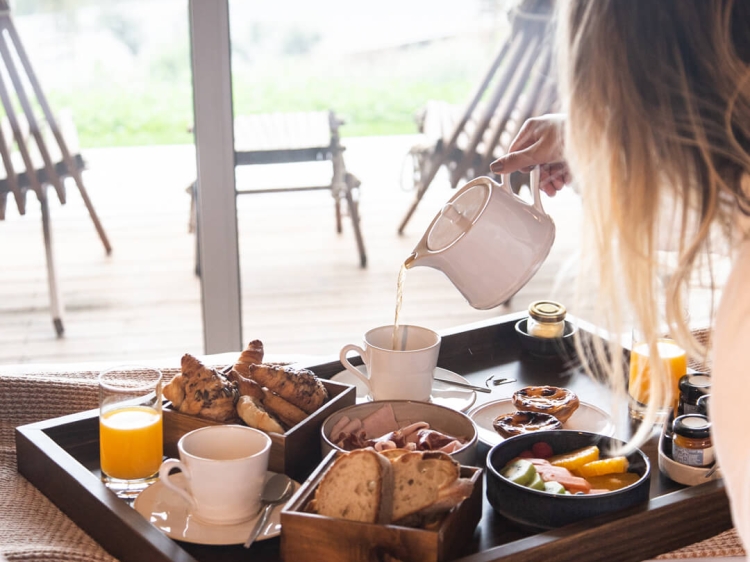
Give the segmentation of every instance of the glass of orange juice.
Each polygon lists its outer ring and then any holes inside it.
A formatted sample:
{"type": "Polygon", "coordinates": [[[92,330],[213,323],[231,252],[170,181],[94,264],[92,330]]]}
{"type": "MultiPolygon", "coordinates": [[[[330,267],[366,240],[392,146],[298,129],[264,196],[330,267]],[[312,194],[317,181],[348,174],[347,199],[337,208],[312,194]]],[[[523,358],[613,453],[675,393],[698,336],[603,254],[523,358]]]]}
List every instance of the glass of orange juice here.
{"type": "MultiPolygon", "coordinates": [[[[630,356],[629,380],[628,391],[630,398],[630,404],[629,411],[632,418],[643,419],[650,397],[650,389],[651,367],[653,360],[650,356],[648,344],[637,339],[634,334],[634,342],[630,356]]],[[[671,409],[673,411],[679,397],[679,380],[687,372],[687,361],[686,352],[671,339],[667,338],[660,338],[657,342],[658,358],[668,376],[668,380],[671,390],[671,400],[674,404],[671,409]]],[[[669,416],[670,408],[658,408],[657,422],[663,421],[669,416]]]]}
{"type": "Polygon", "coordinates": [[[121,498],[133,498],[158,478],[158,473],[163,457],[162,384],[162,373],[157,369],[134,365],[123,365],[104,371],[99,376],[99,394],[100,462],[102,481],[121,498]]]}

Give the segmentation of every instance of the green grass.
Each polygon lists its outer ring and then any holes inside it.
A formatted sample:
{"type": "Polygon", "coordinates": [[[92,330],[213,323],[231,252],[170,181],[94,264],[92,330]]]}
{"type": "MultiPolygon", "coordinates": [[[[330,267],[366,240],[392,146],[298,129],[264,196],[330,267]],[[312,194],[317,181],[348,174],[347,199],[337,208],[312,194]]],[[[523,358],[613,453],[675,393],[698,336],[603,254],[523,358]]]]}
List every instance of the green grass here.
{"type": "MultiPolygon", "coordinates": [[[[346,121],[341,136],[361,136],[417,133],[414,114],[431,98],[460,104],[464,103],[481,77],[487,62],[494,53],[484,40],[457,45],[450,42],[378,55],[353,55],[337,59],[287,57],[253,64],[233,63],[233,94],[235,114],[255,112],[333,110],[346,121]]],[[[82,148],[191,143],[194,137],[189,131],[193,118],[191,77],[186,63],[169,74],[169,79],[154,77],[159,73],[151,71],[147,79],[129,79],[109,80],[101,69],[90,80],[70,86],[69,91],[53,91],[47,93],[53,108],[68,108],[72,110],[82,148]]]]}

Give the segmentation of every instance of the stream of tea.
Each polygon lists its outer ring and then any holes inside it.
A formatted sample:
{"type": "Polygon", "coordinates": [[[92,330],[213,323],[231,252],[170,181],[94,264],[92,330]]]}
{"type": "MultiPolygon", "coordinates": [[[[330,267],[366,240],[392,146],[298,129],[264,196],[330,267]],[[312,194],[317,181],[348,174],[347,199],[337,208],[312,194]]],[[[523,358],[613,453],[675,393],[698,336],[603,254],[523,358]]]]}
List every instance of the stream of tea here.
{"type": "Polygon", "coordinates": [[[398,340],[399,319],[403,298],[403,292],[408,266],[407,261],[401,265],[398,276],[397,283],[397,291],[395,315],[392,338],[392,350],[397,351],[402,350],[398,340]]]}

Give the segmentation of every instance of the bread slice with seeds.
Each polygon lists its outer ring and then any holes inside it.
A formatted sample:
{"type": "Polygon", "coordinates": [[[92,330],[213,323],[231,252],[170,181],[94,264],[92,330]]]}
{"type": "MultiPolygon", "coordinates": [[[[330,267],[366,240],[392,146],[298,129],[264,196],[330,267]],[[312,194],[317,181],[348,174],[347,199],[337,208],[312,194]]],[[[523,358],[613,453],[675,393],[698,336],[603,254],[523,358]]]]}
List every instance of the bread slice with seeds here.
{"type": "Polygon", "coordinates": [[[368,523],[389,523],[392,518],[393,496],[393,469],[389,460],[372,449],[360,449],[342,455],[337,458],[323,477],[315,493],[315,505],[320,515],[368,523]]]}

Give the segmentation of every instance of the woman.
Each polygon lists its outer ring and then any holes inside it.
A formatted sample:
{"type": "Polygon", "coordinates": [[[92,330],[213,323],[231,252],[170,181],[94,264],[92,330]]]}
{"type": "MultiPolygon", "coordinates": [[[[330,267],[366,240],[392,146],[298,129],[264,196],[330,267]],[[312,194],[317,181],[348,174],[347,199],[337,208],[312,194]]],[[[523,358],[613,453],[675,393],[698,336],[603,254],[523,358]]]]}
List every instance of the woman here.
{"type": "MultiPolygon", "coordinates": [[[[707,352],[691,334],[685,315],[691,277],[700,269],[712,271],[710,256],[729,250],[734,261],[716,312],[709,359],[712,363],[711,419],[714,444],[730,498],[734,521],[746,549],[750,553],[750,429],[745,411],[750,405],[750,355],[750,243],[747,217],[750,212],[750,3],[746,0],[568,0],[559,5],[560,92],[565,116],[547,116],[527,122],[505,156],[492,164],[492,171],[505,174],[541,163],[545,190],[551,196],[573,177],[581,193],[584,212],[584,255],[592,261],[600,321],[614,333],[623,333],[625,314],[634,313],[636,325],[656,354],[659,321],[666,320],[671,335],[695,358],[707,352]],[[672,245],[677,261],[664,288],[666,306],[659,306],[660,243],[664,231],[673,231],[672,245]]],[[[652,373],[647,421],[654,421],[656,409],[671,403],[670,387],[659,367],[652,373]]],[[[609,373],[613,386],[622,389],[625,379],[622,354],[609,357],[609,373]]],[[[634,445],[648,437],[651,427],[645,422],[633,438],[634,445]]]]}

